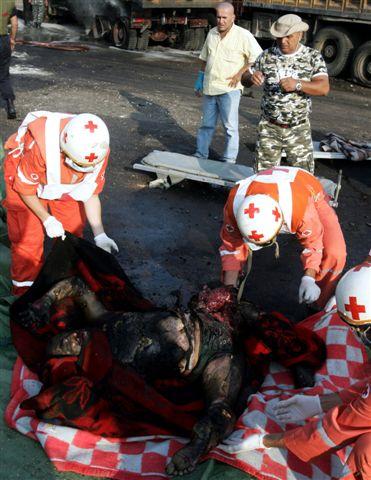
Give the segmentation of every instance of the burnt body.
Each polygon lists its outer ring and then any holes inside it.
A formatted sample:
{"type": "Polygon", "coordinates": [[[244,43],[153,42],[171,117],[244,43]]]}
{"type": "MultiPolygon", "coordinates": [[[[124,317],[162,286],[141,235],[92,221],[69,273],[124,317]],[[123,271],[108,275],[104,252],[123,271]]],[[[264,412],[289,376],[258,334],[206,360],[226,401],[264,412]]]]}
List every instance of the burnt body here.
{"type": "Polygon", "coordinates": [[[206,313],[193,310],[189,313],[162,311],[126,313],[107,311],[93,293],[79,278],[73,277],[58,283],[28,309],[22,318],[22,324],[29,329],[40,329],[56,307],[67,299],[74,300],[69,313],[76,316],[81,327],[53,336],[48,345],[47,352],[50,357],[81,355],[92,334],[98,328],[105,333],[112,356],[124,366],[132,368],[150,383],[157,379],[167,378],[178,378],[201,385],[205,407],[204,414],[194,425],[190,442],[176,453],[167,468],[167,473],[171,475],[186,473],[192,471],[200,458],[232,432],[236,417],[235,409],[244,376],[245,364],[243,356],[227,324],[223,324],[206,313]]]}

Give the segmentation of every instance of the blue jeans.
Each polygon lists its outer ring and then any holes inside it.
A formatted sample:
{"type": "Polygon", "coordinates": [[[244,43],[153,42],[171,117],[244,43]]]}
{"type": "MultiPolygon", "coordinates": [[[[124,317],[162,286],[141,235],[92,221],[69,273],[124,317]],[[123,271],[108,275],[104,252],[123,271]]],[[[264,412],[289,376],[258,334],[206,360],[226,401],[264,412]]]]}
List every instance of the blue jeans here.
{"type": "Polygon", "coordinates": [[[203,113],[201,126],[198,131],[196,156],[207,159],[209,154],[209,149],[215,130],[219,115],[225,131],[226,141],[223,157],[223,161],[234,163],[237,157],[239,148],[239,106],[241,95],[241,90],[235,90],[224,94],[211,96],[207,95],[203,95],[203,113]]]}

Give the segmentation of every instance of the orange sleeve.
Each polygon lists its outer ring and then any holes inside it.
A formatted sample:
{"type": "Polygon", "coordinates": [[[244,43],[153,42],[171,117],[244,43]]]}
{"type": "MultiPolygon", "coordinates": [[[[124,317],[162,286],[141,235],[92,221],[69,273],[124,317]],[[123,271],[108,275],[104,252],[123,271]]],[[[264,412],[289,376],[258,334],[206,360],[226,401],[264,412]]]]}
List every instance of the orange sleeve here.
{"type": "Polygon", "coordinates": [[[26,195],[36,195],[38,186],[40,182],[40,179],[45,177],[45,169],[46,171],[45,163],[42,157],[38,146],[30,132],[26,132],[24,143],[24,149],[17,170],[13,187],[16,192],[26,195]]]}
{"type": "Polygon", "coordinates": [[[243,265],[246,261],[249,253],[249,250],[242,237],[239,231],[233,211],[233,203],[238,187],[234,187],[230,193],[224,208],[224,215],[223,224],[220,235],[222,242],[219,251],[221,256],[222,268],[223,271],[241,271],[243,265]]]}
{"type": "Polygon", "coordinates": [[[343,403],[349,403],[354,399],[360,395],[367,387],[370,383],[371,386],[371,377],[367,378],[359,381],[354,384],[348,388],[340,391],[336,392],[339,396],[342,399],[343,403]]]}
{"type": "Polygon", "coordinates": [[[94,195],[99,195],[102,191],[104,187],[105,183],[105,175],[108,161],[109,155],[109,153],[108,153],[105,159],[102,167],[97,177],[96,184],[97,182],[97,186],[94,192],[94,195]]]}
{"type": "Polygon", "coordinates": [[[301,254],[301,258],[303,269],[313,269],[319,274],[323,251],[323,231],[324,231],[322,223],[317,212],[313,198],[309,198],[307,207],[304,213],[303,219],[296,232],[296,235],[299,241],[304,248],[301,254]]]}

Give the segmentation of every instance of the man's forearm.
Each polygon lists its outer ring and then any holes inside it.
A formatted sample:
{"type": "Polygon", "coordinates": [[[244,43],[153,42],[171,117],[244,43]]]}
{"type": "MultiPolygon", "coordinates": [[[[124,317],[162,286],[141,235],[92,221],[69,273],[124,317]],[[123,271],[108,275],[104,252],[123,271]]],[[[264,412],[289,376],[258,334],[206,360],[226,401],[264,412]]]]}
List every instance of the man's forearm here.
{"type": "Polygon", "coordinates": [[[206,61],[200,60],[200,63],[199,70],[204,72],[206,67],[206,61]]]}
{"type": "Polygon", "coordinates": [[[329,84],[329,80],[327,76],[323,76],[323,77],[313,79],[312,81],[301,81],[302,87],[302,92],[309,95],[314,96],[324,96],[328,94],[330,88],[329,84]]]}
{"type": "Polygon", "coordinates": [[[100,234],[104,232],[104,228],[102,222],[102,218],[101,205],[100,200],[98,195],[94,195],[84,202],[84,207],[87,219],[91,227],[93,233],[95,237],[100,234]]]}
{"type": "Polygon", "coordinates": [[[11,31],[10,35],[11,39],[15,42],[16,37],[18,29],[18,20],[17,16],[12,16],[10,20],[11,24],[11,31]]]}
{"type": "Polygon", "coordinates": [[[19,193],[20,197],[28,208],[43,222],[50,216],[49,212],[47,210],[42,204],[39,199],[36,195],[26,195],[20,194],[19,193]]]}
{"type": "Polygon", "coordinates": [[[231,285],[236,287],[238,282],[239,275],[239,271],[235,270],[237,271],[223,271],[222,277],[222,281],[224,285],[231,285]]]}

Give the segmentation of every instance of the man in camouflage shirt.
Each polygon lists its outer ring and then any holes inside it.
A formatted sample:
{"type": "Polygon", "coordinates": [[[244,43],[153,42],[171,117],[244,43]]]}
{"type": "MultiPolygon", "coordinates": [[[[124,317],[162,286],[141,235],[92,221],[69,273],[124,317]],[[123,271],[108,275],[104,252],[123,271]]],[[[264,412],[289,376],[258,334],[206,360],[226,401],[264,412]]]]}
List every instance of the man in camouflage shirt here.
{"type": "Polygon", "coordinates": [[[256,171],[262,170],[280,165],[282,150],[286,152],[288,164],[305,169],[313,174],[314,168],[313,149],[309,116],[311,109],[311,95],[320,96],[329,93],[329,84],[327,70],[324,60],[319,52],[300,43],[304,32],[310,27],[296,15],[288,14],[279,18],[271,27],[271,33],[276,39],[276,45],[264,51],[255,62],[254,68],[244,74],[242,83],[247,86],[255,85],[259,86],[263,85],[264,90],[261,104],[262,114],[258,129],[258,138],[256,148],[256,171]]]}

